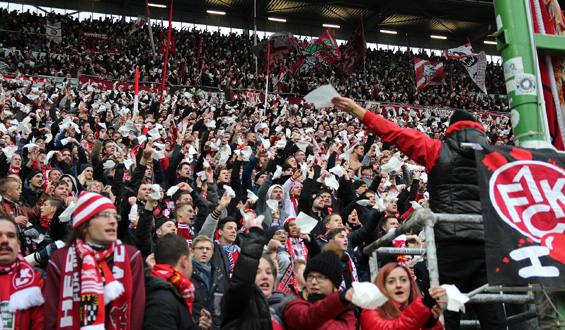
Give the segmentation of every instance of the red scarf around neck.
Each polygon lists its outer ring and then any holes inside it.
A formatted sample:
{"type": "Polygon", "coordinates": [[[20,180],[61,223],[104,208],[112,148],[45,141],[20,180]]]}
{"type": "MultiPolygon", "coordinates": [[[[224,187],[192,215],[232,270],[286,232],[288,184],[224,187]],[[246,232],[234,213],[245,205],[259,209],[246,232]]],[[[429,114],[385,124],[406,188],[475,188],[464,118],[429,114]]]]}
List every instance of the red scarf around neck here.
{"type": "Polygon", "coordinates": [[[59,301],[59,311],[57,329],[79,329],[85,327],[92,329],[129,329],[130,323],[132,288],[132,276],[129,258],[126,248],[119,240],[108,248],[103,250],[95,250],[81,240],[77,240],[75,244],[71,245],[67,251],[66,262],[61,279],[61,287],[59,301]],[[113,263],[112,268],[107,264],[111,259],[113,263]],[[78,296],[79,300],[74,301],[73,296],[78,296]]]}
{"type": "Polygon", "coordinates": [[[8,312],[13,313],[45,304],[42,292],[43,282],[39,273],[36,273],[31,265],[25,260],[21,254],[18,254],[17,259],[12,263],[8,265],[0,265],[0,274],[11,274],[11,279],[10,284],[9,297],[1,297],[2,302],[9,299],[8,312]]]}
{"type": "Polygon", "coordinates": [[[184,299],[186,302],[190,312],[192,315],[192,308],[194,300],[194,292],[195,288],[193,284],[181,273],[175,268],[169,265],[165,264],[156,264],[153,269],[150,275],[158,277],[170,283],[184,299]]]}

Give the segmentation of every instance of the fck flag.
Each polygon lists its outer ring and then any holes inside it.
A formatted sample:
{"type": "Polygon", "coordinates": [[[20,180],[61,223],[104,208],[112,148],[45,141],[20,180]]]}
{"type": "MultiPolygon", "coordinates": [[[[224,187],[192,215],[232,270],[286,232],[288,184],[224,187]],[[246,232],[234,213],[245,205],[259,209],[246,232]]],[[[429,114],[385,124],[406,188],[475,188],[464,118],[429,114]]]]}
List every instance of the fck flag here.
{"type": "Polygon", "coordinates": [[[470,43],[444,51],[444,56],[448,59],[458,60],[466,69],[471,78],[484,94],[488,94],[485,85],[485,76],[487,63],[486,62],[486,55],[484,51],[478,53],[474,53],[470,43]]]}
{"type": "Polygon", "coordinates": [[[488,145],[476,153],[485,235],[486,260],[488,281],[490,285],[524,285],[537,283],[549,286],[562,286],[565,272],[565,157],[552,150],[546,149],[523,149],[511,146],[494,146],[488,145]]]}
{"type": "Polygon", "coordinates": [[[46,27],[46,38],[53,41],[57,43],[61,43],[62,41],[62,35],[61,22],[47,22],[46,27]]]}
{"type": "Polygon", "coordinates": [[[129,33],[129,35],[133,34],[133,33],[142,28],[144,24],[148,22],[148,17],[146,16],[139,16],[136,21],[132,29],[129,33]]]}
{"type": "Polygon", "coordinates": [[[438,85],[442,83],[445,77],[444,67],[442,62],[431,62],[423,59],[415,58],[415,71],[417,86],[417,90],[421,91],[424,87],[434,85],[438,85]]]}
{"type": "Polygon", "coordinates": [[[342,52],[342,59],[337,68],[341,76],[345,76],[350,74],[354,72],[358,66],[362,63],[363,59],[366,54],[366,47],[364,31],[363,26],[362,20],[357,26],[355,30],[351,36],[346,46],[342,52]]]}

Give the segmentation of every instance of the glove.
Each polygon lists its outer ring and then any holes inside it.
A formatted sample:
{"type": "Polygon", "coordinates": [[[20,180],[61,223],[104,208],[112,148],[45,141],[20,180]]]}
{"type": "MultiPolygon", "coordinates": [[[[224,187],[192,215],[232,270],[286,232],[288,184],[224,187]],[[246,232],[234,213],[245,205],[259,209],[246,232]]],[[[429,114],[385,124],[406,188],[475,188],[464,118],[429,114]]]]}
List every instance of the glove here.
{"type": "Polygon", "coordinates": [[[24,236],[29,237],[33,239],[38,238],[40,234],[36,229],[32,228],[25,231],[24,232],[24,236]]]}

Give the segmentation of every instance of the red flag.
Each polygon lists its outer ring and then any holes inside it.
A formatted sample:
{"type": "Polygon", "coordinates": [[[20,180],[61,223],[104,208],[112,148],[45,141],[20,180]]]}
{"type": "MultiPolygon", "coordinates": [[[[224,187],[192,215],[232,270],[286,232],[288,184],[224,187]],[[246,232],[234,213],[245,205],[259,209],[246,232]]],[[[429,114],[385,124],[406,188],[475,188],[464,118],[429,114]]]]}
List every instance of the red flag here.
{"type": "Polygon", "coordinates": [[[444,67],[442,62],[431,62],[426,60],[415,58],[415,72],[417,84],[417,90],[420,91],[425,87],[431,85],[437,85],[442,83],[445,77],[444,67]]]}
{"type": "Polygon", "coordinates": [[[282,89],[283,81],[284,78],[286,74],[285,71],[285,67],[283,66],[273,81],[273,86],[278,86],[279,89],[282,89]]]}
{"type": "Polygon", "coordinates": [[[344,49],[342,53],[342,58],[341,62],[337,66],[340,76],[345,76],[350,74],[354,72],[358,66],[363,62],[363,58],[366,54],[366,45],[363,24],[362,20],[357,26],[355,30],[349,39],[348,43],[344,49]]]}

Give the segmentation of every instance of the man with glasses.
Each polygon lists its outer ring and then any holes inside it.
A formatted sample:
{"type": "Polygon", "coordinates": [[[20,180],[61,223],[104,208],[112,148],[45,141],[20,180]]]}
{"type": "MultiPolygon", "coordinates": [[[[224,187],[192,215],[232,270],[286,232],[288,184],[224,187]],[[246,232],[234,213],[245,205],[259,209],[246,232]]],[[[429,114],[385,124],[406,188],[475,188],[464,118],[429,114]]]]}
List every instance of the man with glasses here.
{"type": "Polygon", "coordinates": [[[220,329],[220,311],[219,307],[222,296],[227,286],[227,278],[221,270],[214,263],[210,262],[214,253],[214,246],[212,241],[208,236],[200,235],[194,239],[192,246],[193,260],[193,268],[191,280],[195,287],[194,295],[193,314],[195,323],[199,323],[202,309],[209,311],[212,316],[212,329],[220,329]]]}
{"type": "Polygon", "coordinates": [[[138,250],[119,241],[117,235],[120,218],[113,203],[108,198],[92,192],[84,192],[79,195],[73,215],[73,229],[68,237],[66,247],[58,250],[52,255],[47,269],[46,292],[45,329],[76,329],[85,327],[112,329],[122,329],[129,325],[129,329],[142,329],[145,298],[145,292],[143,268],[143,261],[138,250]]]}

